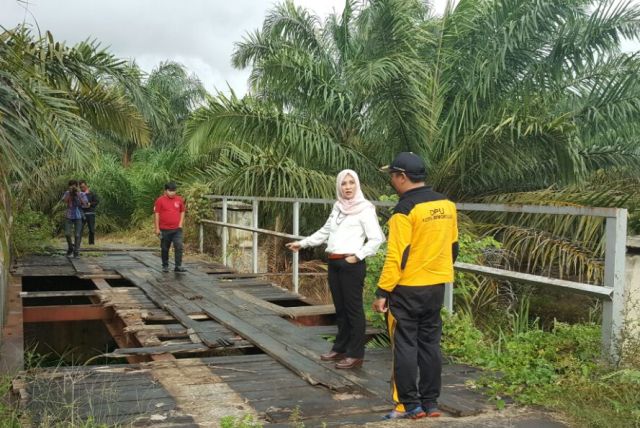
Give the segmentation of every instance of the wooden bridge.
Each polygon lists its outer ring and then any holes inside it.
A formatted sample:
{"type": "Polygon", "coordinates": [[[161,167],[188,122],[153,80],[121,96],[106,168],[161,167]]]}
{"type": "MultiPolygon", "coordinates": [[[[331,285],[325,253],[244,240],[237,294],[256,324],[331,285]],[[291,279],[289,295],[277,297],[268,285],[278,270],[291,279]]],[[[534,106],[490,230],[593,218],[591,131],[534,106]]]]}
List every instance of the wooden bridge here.
{"type": "MultiPolygon", "coordinates": [[[[34,416],[34,421],[79,420],[91,417],[96,422],[123,426],[204,427],[217,426],[223,416],[243,417],[249,414],[262,423],[287,426],[301,421],[306,426],[340,426],[378,421],[390,408],[390,352],[386,349],[368,350],[362,369],[336,370],[331,363],[320,362],[319,355],[331,347],[326,338],[336,333],[331,305],[312,305],[306,299],[252,275],[236,273],[222,265],[194,261],[186,264],[188,273],[161,273],[159,258],[149,250],[119,251],[94,251],[90,254],[72,260],[60,255],[23,257],[13,268],[13,279],[9,293],[9,329],[13,335],[3,342],[3,360],[13,356],[15,365],[21,364],[23,327],[33,335],[49,336],[71,325],[90,328],[83,338],[100,336],[91,323],[102,323],[108,331],[111,345],[87,365],[37,369],[22,373],[14,382],[22,407],[34,416]]],[[[480,375],[478,369],[448,363],[443,370],[443,391],[440,403],[446,415],[441,422],[494,412],[494,407],[484,395],[467,387],[466,382],[480,375]]],[[[549,420],[541,421],[550,426],[562,426],[549,420]]],[[[368,328],[369,337],[377,332],[368,328]]]]}

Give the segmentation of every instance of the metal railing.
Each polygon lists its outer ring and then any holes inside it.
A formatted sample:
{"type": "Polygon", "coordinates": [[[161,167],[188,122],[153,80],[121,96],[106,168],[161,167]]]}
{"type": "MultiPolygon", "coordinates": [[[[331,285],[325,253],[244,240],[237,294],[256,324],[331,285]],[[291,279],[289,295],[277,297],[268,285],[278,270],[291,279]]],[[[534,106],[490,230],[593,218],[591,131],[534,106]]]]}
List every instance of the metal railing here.
{"type": "MultiPolygon", "coordinates": [[[[602,326],[602,343],[604,352],[611,357],[616,358],[615,339],[619,338],[624,322],[625,266],[627,223],[627,210],[616,208],[601,208],[557,206],[456,203],[458,211],[482,211],[533,214],[587,216],[605,218],[605,233],[606,237],[604,282],[601,286],[535,275],[478,265],[456,262],[454,267],[460,271],[489,276],[500,279],[539,286],[551,287],[598,298],[603,303],[602,326]]],[[[295,240],[305,238],[299,235],[300,203],[332,205],[335,201],[326,199],[311,199],[208,195],[207,198],[213,201],[221,201],[222,221],[205,219],[201,220],[199,234],[199,250],[203,253],[204,239],[204,225],[209,224],[222,227],[222,263],[227,265],[228,227],[253,232],[252,259],[252,273],[258,273],[258,235],[263,234],[295,240]],[[293,203],[292,234],[258,228],[258,211],[260,202],[293,203]],[[248,226],[228,223],[229,201],[250,201],[252,205],[252,225],[248,226]]],[[[299,253],[293,253],[292,280],[295,293],[299,291],[299,253]]],[[[445,284],[445,305],[451,312],[453,304],[453,284],[445,284]]],[[[392,207],[395,203],[374,201],[374,205],[382,207],[392,207]]]]}

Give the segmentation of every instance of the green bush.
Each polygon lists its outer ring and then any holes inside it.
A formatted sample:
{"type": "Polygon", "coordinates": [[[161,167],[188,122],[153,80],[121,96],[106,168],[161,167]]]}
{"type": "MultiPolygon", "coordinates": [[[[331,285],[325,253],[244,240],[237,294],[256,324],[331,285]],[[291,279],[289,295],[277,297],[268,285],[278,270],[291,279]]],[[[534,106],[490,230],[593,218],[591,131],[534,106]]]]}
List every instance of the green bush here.
{"type": "Polygon", "coordinates": [[[11,232],[12,248],[17,255],[42,251],[51,241],[54,228],[52,219],[39,211],[35,211],[27,207],[17,213],[13,223],[11,232]]]}
{"type": "Polygon", "coordinates": [[[210,193],[209,188],[205,184],[196,182],[184,186],[179,193],[184,197],[187,208],[187,212],[185,218],[184,230],[186,242],[196,245],[199,241],[199,221],[202,219],[213,219],[212,201],[204,197],[210,193]]]}
{"type": "Polygon", "coordinates": [[[372,309],[372,304],[376,297],[375,294],[377,287],[378,280],[382,270],[384,262],[386,250],[386,244],[383,244],[376,255],[368,257],[366,260],[367,269],[365,279],[365,285],[363,293],[363,299],[365,310],[365,314],[367,319],[370,324],[377,328],[386,329],[386,323],[384,314],[374,312],[372,309]]]}
{"type": "Polygon", "coordinates": [[[597,427],[640,427],[640,370],[633,368],[615,370],[600,361],[600,327],[595,324],[578,324],[572,325],[556,322],[552,330],[547,332],[540,329],[533,322],[527,331],[514,332],[498,330],[498,334],[485,334],[475,326],[472,317],[462,313],[444,315],[442,348],[445,355],[455,361],[481,367],[487,370],[475,385],[484,388],[499,404],[506,395],[520,403],[541,405],[565,412],[580,426],[597,427]]]}
{"type": "Polygon", "coordinates": [[[131,226],[130,220],[139,197],[135,192],[127,176],[127,171],[121,165],[117,159],[108,157],[104,157],[101,162],[102,166],[90,181],[90,186],[98,195],[100,199],[100,203],[97,209],[96,227],[103,232],[111,232],[121,227],[131,226]]]}

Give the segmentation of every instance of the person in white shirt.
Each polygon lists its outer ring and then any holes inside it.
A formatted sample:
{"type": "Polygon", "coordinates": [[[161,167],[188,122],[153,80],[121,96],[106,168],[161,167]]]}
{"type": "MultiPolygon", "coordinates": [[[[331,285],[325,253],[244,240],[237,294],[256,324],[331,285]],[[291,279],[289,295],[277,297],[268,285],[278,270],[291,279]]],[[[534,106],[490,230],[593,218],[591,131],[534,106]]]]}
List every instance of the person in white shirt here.
{"type": "Polygon", "coordinates": [[[366,271],[365,257],[374,255],[385,239],[379,224],[374,205],[364,198],[356,171],[346,169],[339,173],[336,180],[337,201],[334,205],[330,215],[323,227],[310,236],[302,240],[286,244],[287,248],[295,252],[302,248],[318,246],[326,242],[329,262],[328,278],[330,289],[336,312],[338,333],[331,351],[319,357],[324,361],[337,361],[335,367],[341,369],[349,369],[363,366],[366,324],[363,306],[363,290],[366,271]]]}

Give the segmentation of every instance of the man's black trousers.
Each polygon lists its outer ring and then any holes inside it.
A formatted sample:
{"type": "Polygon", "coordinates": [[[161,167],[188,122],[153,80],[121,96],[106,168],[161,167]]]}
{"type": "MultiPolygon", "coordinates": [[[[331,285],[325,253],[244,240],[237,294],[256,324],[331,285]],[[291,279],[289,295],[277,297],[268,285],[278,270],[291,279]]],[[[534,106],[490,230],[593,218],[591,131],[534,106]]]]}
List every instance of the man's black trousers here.
{"type": "Polygon", "coordinates": [[[356,358],[364,358],[365,334],[366,325],[363,304],[363,290],[366,271],[366,264],[364,260],[352,264],[343,259],[329,260],[328,280],[336,312],[338,332],[332,350],[341,353],[345,353],[347,357],[356,358]]]}
{"type": "Polygon", "coordinates": [[[171,244],[173,243],[175,255],[175,267],[181,267],[182,263],[183,247],[183,233],[181,228],[176,229],[166,230],[161,230],[161,251],[162,267],[169,267],[169,252],[171,244]]]}
{"type": "Polygon", "coordinates": [[[85,213],[85,216],[82,222],[82,226],[81,233],[83,233],[85,224],[87,225],[88,229],[88,243],[92,246],[95,242],[95,212],[90,213],[85,213]]]}
{"type": "Polygon", "coordinates": [[[442,360],[440,346],[442,323],[440,312],[444,299],[444,284],[427,286],[396,286],[389,297],[387,319],[393,352],[392,373],[393,398],[397,405],[396,410],[409,411],[421,405],[424,407],[428,404],[437,402],[440,393],[442,360]]]}

